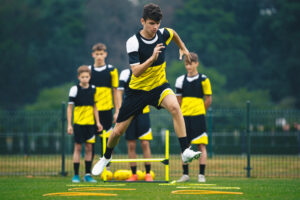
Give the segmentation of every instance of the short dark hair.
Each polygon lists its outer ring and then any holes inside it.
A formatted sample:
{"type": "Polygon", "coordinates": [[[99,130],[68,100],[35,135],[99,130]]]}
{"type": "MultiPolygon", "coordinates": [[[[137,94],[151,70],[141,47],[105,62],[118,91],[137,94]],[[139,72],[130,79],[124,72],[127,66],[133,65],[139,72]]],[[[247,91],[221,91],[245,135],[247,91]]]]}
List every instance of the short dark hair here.
{"type": "Polygon", "coordinates": [[[87,65],[83,65],[79,67],[78,66],[77,73],[79,77],[81,73],[88,72],[91,76],[91,71],[87,65]]]}
{"type": "Polygon", "coordinates": [[[96,43],[98,44],[93,45],[92,50],[93,52],[98,51],[102,51],[100,50],[106,51],[106,49],[107,49],[105,44],[101,43],[96,43]]]}
{"type": "MultiPolygon", "coordinates": [[[[194,63],[198,62],[198,55],[196,53],[192,52],[190,52],[190,56],[191,62],[196,62],[194,63]]],[[[187,62],[187,58],[185,55],[184,60],[184,62],[187,62]]]]}
{"type": "Polygon", "coordinates": [[[147,19],[155,20],[153,21],[159,22],[161,21],[163,14],[162,16],[162,12],[159,6],[155,4],[151,3],[150,4],[146,4],[144,7],[143,12],[143,18],[146,22],[147,19]]]}

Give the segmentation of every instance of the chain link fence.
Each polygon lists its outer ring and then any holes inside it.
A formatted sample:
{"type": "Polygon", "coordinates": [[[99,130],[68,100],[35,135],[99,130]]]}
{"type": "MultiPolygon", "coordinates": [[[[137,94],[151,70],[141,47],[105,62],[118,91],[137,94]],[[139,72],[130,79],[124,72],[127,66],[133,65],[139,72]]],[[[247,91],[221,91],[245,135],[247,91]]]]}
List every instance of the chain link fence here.
{"type": "MultiPolygon", "coordinates": [[[[207,121],[207,131],[209,136],[208,155],[206,174],[208,176],[261,177],[294,178],[300,178],[300,110],[261,110],[244,108],[221,108],[209,110],[206,117],[207,121]]],[[[73,174],[72,154],[73,148],[73,137],[66,134],[65,109],[63,105],[62,111],[26,112],[20,111],[16,112],[0,111],[0,175],[4,176],[17,175],[62,175],[73,174]]],[[[174,132],[171,115],[164,111],[158,111],[151,109],[151,123],[154,138],[151,142],[151,150],[154,157],[163,157],[164,151],[164,133],[166,129],[170,129],[170,177],[179,177],[182,173],[179,142],[174,132]]],[[[121,141],[114,151],[114,158],[127,158],[127,145],[123,136],[121,141]]],[[[195,160],[190,166],[190,176],[197,175],[199,171],[199,163],[195,160]]],[[[164,169],[162,164],[156,163],[152,165],[157,175],[163,177],[164,169]]],[[[129,169],[129,163],[111,165],[112,170],[121,169],[129,169]]],[[[96,155],[102,154],[102,147],[98,137],[96,147],[96,155]]],[[[142,156],[141,148],[138,142],[137,151],[142,156]]],[[[144,169],[141,162],[137,167],[144,169]]],[[[83,163],[80,171],[84,171],[83,163]]]]}

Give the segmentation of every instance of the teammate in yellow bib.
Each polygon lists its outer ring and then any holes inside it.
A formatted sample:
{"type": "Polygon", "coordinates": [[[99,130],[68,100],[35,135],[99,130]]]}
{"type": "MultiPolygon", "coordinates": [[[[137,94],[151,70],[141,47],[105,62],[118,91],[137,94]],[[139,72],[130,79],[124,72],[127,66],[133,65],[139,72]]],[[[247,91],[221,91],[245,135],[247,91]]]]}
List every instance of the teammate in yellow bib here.
{"type": "MultiPolygon", "coordinates": [[[[198,148],[202,153],[200,160],[198,182],[205,182],[205,169],[207,156],[206,147],[208,143],[208,137],[206,133],[205,113],[211,104],[212,100],[212,93],[211,86],[209,78],[202,74],[198,73],[197,68],[199,64],[197,54],[191,52],[191,63],[185,59],[184,63],[187,71],[187,74],[181,76],[176,79],[175,88],[176,86],[176,95],[182,111],[186,125],[186,129],[188,140],[191,144],[197,144],[198,148]]],[[[184,163],[183,166],[183,176],[177,182],[184,182],[189,180],[188,169],[188,164],[184,163]]]]}
{"type": "Polygon", "coordinates": [[[92,144],[95,143],[95,132],[97,132],[96,127],[97,126],[98,131],[102,131],[102,126],[100,123],[96,107],[95,94],[95,86],[88,84],[91,76],[91,72],[88,66],[80,66],[78,69],[78,76],[79,84],[71,87],[69,94],[69,101],[67,111],[67,116],[68,126],[67,131],[70,135],[74,133],[74,142],[75,140],[73,156],[74,175],[71,181],[76,183],[80,182],[79,173],[80,158],[82,146],[82,143],[85,143],[85,162],[86,174],[84,177],[84,181],[89,182],[97,182],[91,176],[92,152],[92,144]],[[72,116],[73,108],[74,106],[74,115],[73,122],[74,126],[72,126],[72,116]]]}

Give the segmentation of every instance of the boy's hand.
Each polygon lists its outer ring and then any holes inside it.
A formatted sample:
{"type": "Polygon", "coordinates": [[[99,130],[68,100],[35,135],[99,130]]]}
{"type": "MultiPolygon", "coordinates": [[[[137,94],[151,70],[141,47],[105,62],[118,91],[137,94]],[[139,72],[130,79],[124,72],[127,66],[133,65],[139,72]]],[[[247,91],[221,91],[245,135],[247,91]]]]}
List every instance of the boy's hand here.
{"type": "Polygon", "coordinates": [[[189,52],[188,49],[184,48],[186,49],[179,49],[179,59],[182,60],[182,57],[185,56],[187,57],[187,60],[190,64],[191,60],[191,57],[189,52]]]}
{"type": "Polygon", "coordinates": [[[73,134],[73,127],[72,126],[68,126],[67,131],[68,134],[71,135],[73,134]]]}
{"type": "Polygon", "coordinates": [[[96,124],[98,129],[97,132],[101,132],[103,129],[102,125],[99,123],[96,124]]]}
{"type": "Polygon", "coordinates": [[[163,46],[163,43],[158,43],[160,44],[157,44],[153,51],[153,56],[152,54],[153,62],[155,62],[156,61],[159,55],[160,52],[161,54],[163,48],[164,50],[165,46],[163,46]]]}

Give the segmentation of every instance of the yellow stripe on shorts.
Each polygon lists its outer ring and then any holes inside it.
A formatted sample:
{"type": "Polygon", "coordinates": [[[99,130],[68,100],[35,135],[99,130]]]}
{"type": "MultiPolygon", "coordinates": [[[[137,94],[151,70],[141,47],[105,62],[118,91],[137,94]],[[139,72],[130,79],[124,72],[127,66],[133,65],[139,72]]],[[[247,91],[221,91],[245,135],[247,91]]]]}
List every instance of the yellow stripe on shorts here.
{"type": "Polygon", "coordinates": [[[206,133],[204,133],[199,136],[195,138],[190,142],[193,144],[203,144],[207,145],[208,143],[208,137],[206,133]]]}
{"type": "Polygon", "coordinates": [[[95,139],[95,135],[93,135],[90,139],[86,140],[86,143],[91,143],[91,144],[95,143],[96,137],[95,139]]]}
{"type": "Polygon", "coordinates": [[[152,131],[151,127],[148,131],[138,138],[140,140],[152,140],[153,139],[152,135],[152,131]]]}
{"type": "Polygon", "coordinates": [[[169,88],[168,88],[164,90],[161,94],[158,104],[159,107],[162,101],[166,96],[170,94],[175,95],[173,91],[169,88]]]}

